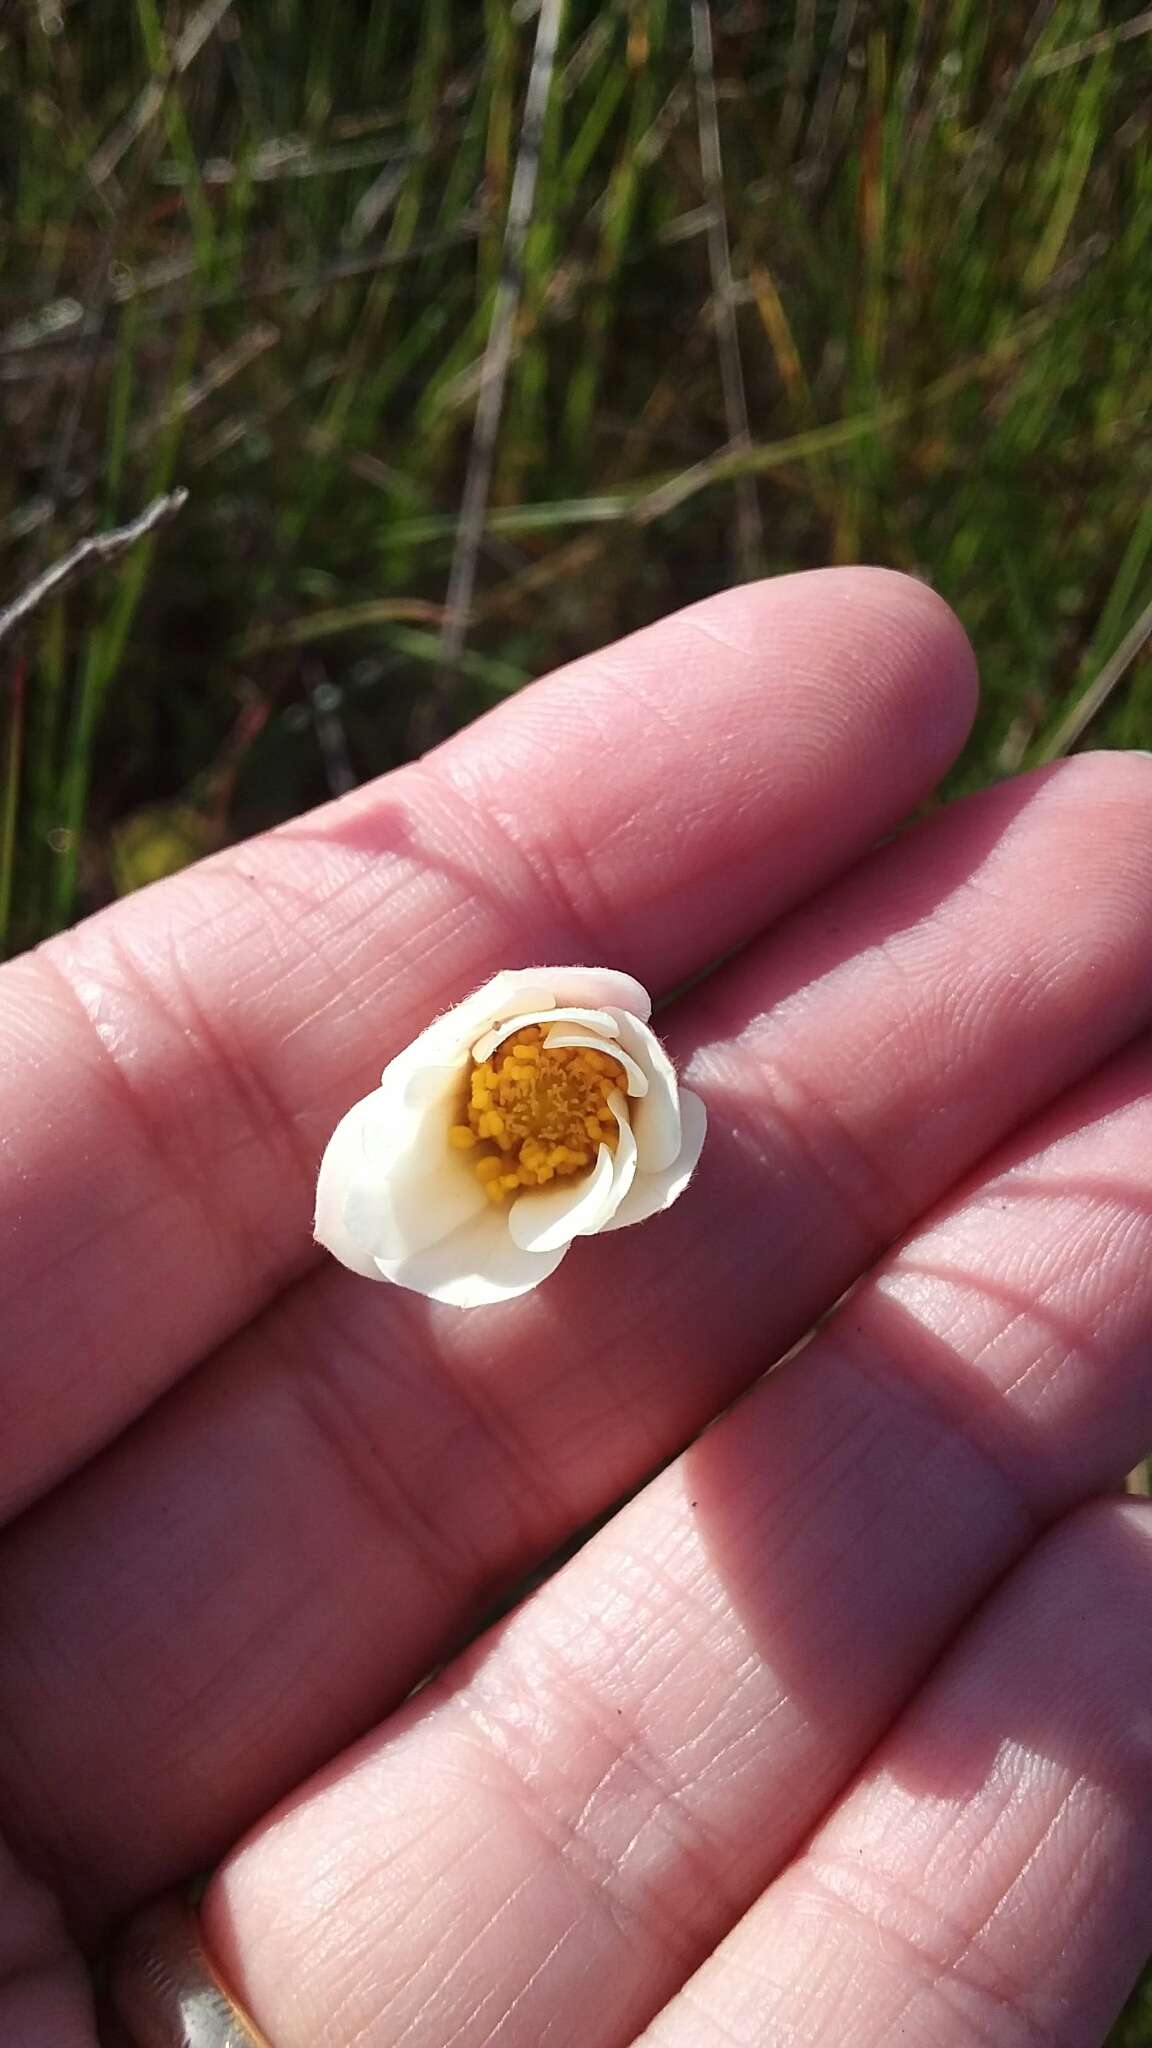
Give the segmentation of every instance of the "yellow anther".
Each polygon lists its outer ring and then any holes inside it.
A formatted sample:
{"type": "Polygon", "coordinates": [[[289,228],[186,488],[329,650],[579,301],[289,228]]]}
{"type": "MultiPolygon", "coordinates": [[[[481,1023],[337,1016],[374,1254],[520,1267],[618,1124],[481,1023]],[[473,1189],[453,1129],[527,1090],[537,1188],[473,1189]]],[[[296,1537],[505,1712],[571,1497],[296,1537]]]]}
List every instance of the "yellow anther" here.
{"type": "Polygon", "coordinates": [[[554,1178],[574,1175],[588,1168],[602,1143],[615,1148],[619,1130],[607,1100],[613,1090],[626,1088],[625,1076],[612,1054],[590,1047],[548,1047],[541,1026],[525,1026],[499,1045],[489,1060],[477,1064],[468,1079],[464,1119],[450,1131],[450,1143],[461,1150],[476,1150],[472,1166],[490,1198],[498,1203],[522,1189],[542,1186],[554,1178]]]}

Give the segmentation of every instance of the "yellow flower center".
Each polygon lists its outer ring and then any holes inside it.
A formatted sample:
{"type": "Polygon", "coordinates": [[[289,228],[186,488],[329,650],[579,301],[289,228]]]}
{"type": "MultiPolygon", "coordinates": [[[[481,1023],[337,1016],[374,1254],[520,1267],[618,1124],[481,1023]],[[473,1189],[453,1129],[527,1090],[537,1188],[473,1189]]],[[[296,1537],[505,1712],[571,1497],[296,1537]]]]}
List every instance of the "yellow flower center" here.
{"type": "Polygon", "coordinates": [[[592,1166],[601,1142],[615,1150],[619,1127],[607,1100],[612,1090],[626,1091],[626,1076],[618,1060],[589,1047],[545,1047],[543,1027],[525,1026],[503,1042],[488,1060],[473,1065],[467,1085],[464,1120],[452,1126],[449,1136],[453,1148],[474,1153],[474,1169],[491,1200],[499,1204],[515,1191],[543,1186],[554,1178],[575,1175],[592,1166]]]}

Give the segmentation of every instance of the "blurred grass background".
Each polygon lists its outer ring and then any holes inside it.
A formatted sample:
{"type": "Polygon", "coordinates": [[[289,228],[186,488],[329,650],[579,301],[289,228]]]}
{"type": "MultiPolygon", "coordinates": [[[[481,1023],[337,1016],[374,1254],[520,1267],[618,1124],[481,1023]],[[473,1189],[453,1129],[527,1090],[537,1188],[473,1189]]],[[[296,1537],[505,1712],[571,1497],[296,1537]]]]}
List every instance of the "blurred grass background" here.
{"type": "MultiPolygon", "coordinates": [[[[1152,15],[1085,0],[566,0],[342,0],[23,0],[1,16],[0,386],[7,458],[0,476],[0,603],[87,535],[131,517],[176,481],[190,498],[166,528],[39,611],[0,651],[0,946],[14,952],[101,902],[401,760],[539,671],[740,577],[863,557],[924,575],[954,604],[981,653],[985,710],[952,787],[968,786],[1083,742],[1152,746],[1152,668],[1138,645],[1152,587],[1152,15]],[[517,249],[504,236],[534,170],[531,215],[517,249]]],[[[1116,2042],[1152,2044],[1152,2007],[1135,2002],[1116,2042]]]]}
{"type": "MultiPolygon", "coordinates": [[[[518,264],[501,256],[539,10],[504,0],[180,0],[25,0],[0,20],[3,186],[0,378],[7,456],[0,482],[0,589],[10,597],[82,535],[131,516],[175,479],[191,496],[172,526],[48,607],[6,644],[0,714],[0,932],[13,951],[114,894],[395,762],[538,671],[743,575],[866,557],[925,575],[956,607],[981,650],[986,708],[958,782],[994,776],[1073,742],[1065,717],[1123,642],[1150,596],[1152,327],[1151,11],[1126,16],[1092,0],[913,0],[566,0],[544,85],[534,208],[518,264]],[[487,356],[495,307],[506,316],[507,372],[490,476],[468,506],[478,548],[474,600],[441,637],[478,398],[499,398],[487,356]]],[[[1152,744],[1152,671],[1137,659],[1090,726],[1092,741],[1152,744]]]]}

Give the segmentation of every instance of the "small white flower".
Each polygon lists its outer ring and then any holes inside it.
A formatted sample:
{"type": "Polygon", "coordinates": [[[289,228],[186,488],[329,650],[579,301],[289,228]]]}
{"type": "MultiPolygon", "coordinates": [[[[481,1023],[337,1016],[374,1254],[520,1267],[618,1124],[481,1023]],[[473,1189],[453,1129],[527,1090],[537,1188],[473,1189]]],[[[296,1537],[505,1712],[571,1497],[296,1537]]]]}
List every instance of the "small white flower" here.
{"type": "Polygon", "coordinates": [[[558,1266],[574,1238],[633,1224],[668,1207],[686,1187],[703,1145],[707,1114],[698,1096],[679,1087],[671,1062],[649,1025],[651,998],[632,977],[603,968],[555,967],[502,972],[428,1028],[386,1067],[379,1088],[348,1111],[326,1147],[317,1189],[316,1236],[345,1266],[367,1278],[389,1280],[438,1301],[466,1308],[508,1299],[532,1289],[558,1266]]]}

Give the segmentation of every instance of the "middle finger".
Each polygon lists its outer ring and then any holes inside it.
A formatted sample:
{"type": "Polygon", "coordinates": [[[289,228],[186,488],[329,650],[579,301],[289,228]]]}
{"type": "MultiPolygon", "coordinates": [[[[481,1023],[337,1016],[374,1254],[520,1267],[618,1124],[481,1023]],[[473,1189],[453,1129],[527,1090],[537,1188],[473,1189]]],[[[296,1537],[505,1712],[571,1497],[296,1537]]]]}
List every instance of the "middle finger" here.
{"type": "Polygon", "coordinates": [[[70,1486],[25,1519],[0,1554],[0,1624],[13,1648],[0,1675],[0,1797],[34,1863],[107,1912],[217,1853],[249,1819],[395,1701],[464,1628],[482,1600],[642,1478],[791,1342],[912,1218],[1005,1131],[1130,1034],[1149,1013],[1152,869],[1145,763],[1105,756],[961,804],[890,848],[681,1006],[670,1038],[711,1105],[714,1129],[696,1189],[666,1219],[577,1251],[538,1297],[472,1319],[329,1272],[307,1283],[70,1486]]]}

